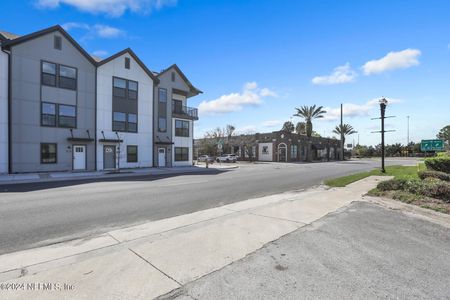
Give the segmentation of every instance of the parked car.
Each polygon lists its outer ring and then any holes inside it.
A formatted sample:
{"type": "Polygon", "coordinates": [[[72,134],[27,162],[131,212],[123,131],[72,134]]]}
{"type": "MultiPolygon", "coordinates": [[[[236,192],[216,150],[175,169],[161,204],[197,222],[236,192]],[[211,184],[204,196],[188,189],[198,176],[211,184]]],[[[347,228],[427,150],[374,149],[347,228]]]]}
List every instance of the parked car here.
{"type": "Polygon", "coordinates": [[[232,154],[223,154],[215,159],[217,160],[215,161],[220,162],[231,162],[235,163],[237,160],[237,159],[236,155],[232,154]]]}
{"type": "Polygon", "coordinates": [[[206,161],[210,162],[214,162],[214,157],[206,155],[202,155],[198,157],[198,161],[201,162],[206,162],[206,161]]]}

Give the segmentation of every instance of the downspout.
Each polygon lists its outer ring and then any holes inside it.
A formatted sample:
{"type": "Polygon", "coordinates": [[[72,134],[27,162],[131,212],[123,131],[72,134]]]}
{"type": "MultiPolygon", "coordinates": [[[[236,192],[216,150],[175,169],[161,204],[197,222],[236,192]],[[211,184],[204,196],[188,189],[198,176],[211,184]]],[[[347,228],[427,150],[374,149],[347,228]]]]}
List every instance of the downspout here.
{"type": "Polygon", "coordinates": [[[12,174],[12,145],[11,141],[12,131],[11,125],[12,125],[11,119],[12,109],[12,90],[11,69],[12,71],[11,62],[11,51],[5,51],[3,48],[2,51],[8,55],[8,109],[7,107],[8,113],[7,115],[8,119],[8,123],[7,121],[8,127],[8,174],[12,174]]]}

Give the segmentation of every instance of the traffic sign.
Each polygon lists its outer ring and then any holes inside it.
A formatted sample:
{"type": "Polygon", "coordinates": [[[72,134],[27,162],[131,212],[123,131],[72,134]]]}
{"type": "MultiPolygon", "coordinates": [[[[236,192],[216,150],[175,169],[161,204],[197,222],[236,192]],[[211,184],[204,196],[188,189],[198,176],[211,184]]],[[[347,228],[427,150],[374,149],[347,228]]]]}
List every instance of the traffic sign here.
{"type": "Polygon", "coordinates": [[[439,139],[436,139],[432,140],[422,140],[421,143],[421,151],[440,151],[444,150],[444,141],[439,139]]]}

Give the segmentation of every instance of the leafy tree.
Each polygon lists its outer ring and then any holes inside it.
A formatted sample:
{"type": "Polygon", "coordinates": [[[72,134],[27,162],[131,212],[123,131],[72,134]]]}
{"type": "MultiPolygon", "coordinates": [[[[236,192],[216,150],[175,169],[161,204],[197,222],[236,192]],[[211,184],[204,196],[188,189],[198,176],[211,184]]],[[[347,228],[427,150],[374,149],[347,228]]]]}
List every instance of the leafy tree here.
{"type": "Polygon", "coordinates": [[[293,115],[299,117],[300,117],[304,119],[305,123],[306,136],[308,137],[308,146],[306,147],[307,151],[306,155],[307,157],[307,161],[311,161],[312,157],[311,156],[311,141],[310,141],[313,131],[313,127],[312,120],[314,119],[323,118],[326,112],[327,111],[323,110],[323,106],[316,107],[316,105],[312,105],[314,106],[303,106],[299,108],[294,108],[298,111],[293,115]]]}
{"type": "Polygon", "coordinates": [[[335,127],[335,130],[334,128],[333,133],[337,134],[342,137],[343,141],[342,142],[345,146],[345,140],[347,135],[351,135],[352,134],[357,133],[351,125],[347,124],[343,124],[335,127]]]}
{"type": "Polygon", "coordinates": [[[290,133],[294,132],[295,128],[293,123],[290,121],[288,121],[284,123],[282,129],[281,129],[282,131],[290,133]]]}
{"type": "Polygon", "coordinates": [[[450,125],[447,125],[441,129],[437,135],[437,138],[441,139],[447,142],[447,144],[450,148],[450,125]]]}
{"type": "Polygon", "coordinates": [[[226,141],[226,152],[230,153],[231,151],[230,140],[231,138],[234,134],[236,129],[234,125],[228,124],[225,129],[224,131],[227,138],[226,141]]]}
{"type": "Polygon", "coordinates": [[[298,122],[296,125],[296,126],[295,130],[297,134],[306,135],[306,123],[304,122],[298,122]]]}

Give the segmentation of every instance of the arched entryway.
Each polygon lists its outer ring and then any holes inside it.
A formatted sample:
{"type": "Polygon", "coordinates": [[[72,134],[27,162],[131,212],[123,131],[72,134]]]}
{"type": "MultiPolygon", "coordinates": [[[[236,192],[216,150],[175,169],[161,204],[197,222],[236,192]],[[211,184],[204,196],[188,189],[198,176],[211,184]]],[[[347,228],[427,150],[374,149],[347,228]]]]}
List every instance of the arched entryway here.
{"type": "Polygon", "coordinates": [[[284,143],[280,143],[278,146],[278,162],[287,162],[287,145],[284,143]]]}

